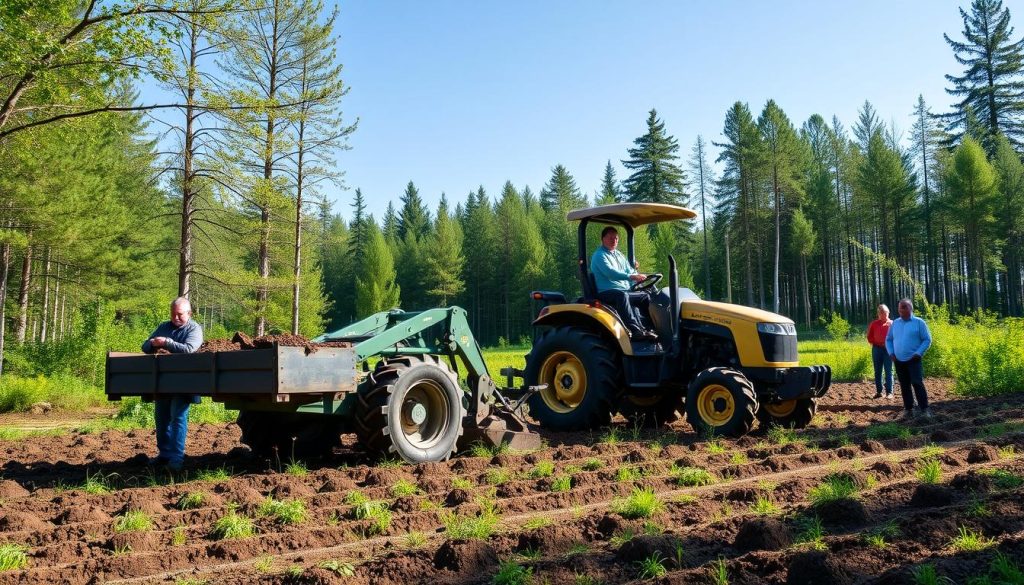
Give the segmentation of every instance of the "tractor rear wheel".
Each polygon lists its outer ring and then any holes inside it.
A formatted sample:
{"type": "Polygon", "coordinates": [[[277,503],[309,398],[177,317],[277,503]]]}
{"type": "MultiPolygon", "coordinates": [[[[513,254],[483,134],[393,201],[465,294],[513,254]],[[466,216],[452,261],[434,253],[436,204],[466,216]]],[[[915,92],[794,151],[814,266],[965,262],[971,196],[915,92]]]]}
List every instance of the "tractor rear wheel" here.
{"type": "Polygon", "coordinates": [[[690,384],[686,402],[686,412],[688,421],[700,435],[725,435],[733,437],[743,436],[752,429],[758,406],[756,395],[752,384],[743,374],[735,370],[721,367],[713,367],[701,371],[690,384]]]}
{"type": "Polygon", "coordinates": [[[463,431],[463,419],[466,415],[463,392],[453,371],[436,356],[417,357],[403,356],[381,360],[367,383],[361,386],[355,410],[355,430],[363,446],[373,455],[386,457],[393,454],[410,463],[445,460],[455,452],[457,442],[463,431]]]}
{"type": "Polygon", "coordinates": [[[241,442],[249,447],[253,452],[262,457],[278,457],[282,462],[300,458],[330,455],[334,447],[340,446],[343,424],[340,417],[308,413],[240,410],[236,422],[242,431],[241,442]]]}
{"type": "Polygon", "coordinates": [[[648,428],[652,428],[675,421],[679,418],[679,414],[684,408],[682,399],[677,393],[666,393],[645,397],[628,394],[622,397],[618,404],[618,411],[633,425],[648,428]]]}
{"type": "Polygon", "coordinates": [[[541,335],[526,358],[525,379],[528,385],[546,384],[547,388],[532,395],[528,401],[530,415],[544,427],[561,431],[592,429],[609,424],[620,392],[621,371],[615,354],[597,334],[577,327],[563,326],[548,331],[541,335]]]}
{"type": "Polygon", "coordinates": [[[772,424],[786,428],[803,429],[811,422],[816,412],[817,402],[815,398],[803,398],[773,402],[764,402],[758,407],[757,416],[761,425],[766,427],[772,424]]]}

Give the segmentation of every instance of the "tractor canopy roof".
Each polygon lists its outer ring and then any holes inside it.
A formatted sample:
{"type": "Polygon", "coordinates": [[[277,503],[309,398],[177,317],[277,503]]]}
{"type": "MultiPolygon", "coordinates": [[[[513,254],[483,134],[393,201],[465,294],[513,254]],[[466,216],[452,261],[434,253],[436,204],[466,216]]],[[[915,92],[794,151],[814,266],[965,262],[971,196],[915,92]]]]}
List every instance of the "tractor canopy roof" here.
{"type": "Polygon", "coordinates": [[[696,217],[696,213],[692,210],[680,206],[655,203],[617,203],[570,211],[567,215],[567,220],[572,221],[584,220],[622,224],[627,224],[632,227],[648,224],[692,218],[696,217]]]}

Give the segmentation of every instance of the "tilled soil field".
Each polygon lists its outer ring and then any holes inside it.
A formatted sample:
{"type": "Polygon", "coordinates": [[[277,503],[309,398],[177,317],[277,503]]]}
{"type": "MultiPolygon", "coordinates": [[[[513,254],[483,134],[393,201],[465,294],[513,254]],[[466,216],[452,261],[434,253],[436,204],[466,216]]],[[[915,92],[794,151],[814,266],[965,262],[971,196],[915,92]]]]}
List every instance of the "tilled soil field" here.
{"type": "Polygon", "coordinates": [[[654,432],[622,426],[589,434],[545,434],[548,447],[531,453],[463,454],[445,463],[369,465],[355,449],[293,467],[250,457],[234,424],[191,429],[187,470],[176,478],[146,468],[146,456],[154,449],[151,430],[0,441],[0,542],[25,546],[29,568],[0,572],[0,583],[355,583],[359,584],[452,583],[915,583],[931,571],[956,583],[992,576],[992,583],[1020,583],[1011,565],[1024,565],[1024,394],[982,399],[952,397],[948,380],[928,380],[935,418],[895,423],[900,401],[872,400],[871,384],[836,384],[822,401],[813,426],[803,431],[760,430],[739,440],[697,438],[683,421],[654,432]],[[230,529],[252,523],[252,535],[232,537],[230,529]]]}

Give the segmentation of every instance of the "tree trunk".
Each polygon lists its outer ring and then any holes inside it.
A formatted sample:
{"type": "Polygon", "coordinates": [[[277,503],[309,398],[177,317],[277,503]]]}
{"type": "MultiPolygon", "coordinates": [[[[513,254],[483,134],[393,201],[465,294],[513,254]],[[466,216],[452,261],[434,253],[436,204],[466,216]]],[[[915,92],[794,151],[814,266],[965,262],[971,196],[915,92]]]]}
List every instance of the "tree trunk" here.
{"type": "Polygon", "coordinates": [[[809,327],[811,323],[810,289],[808,280],[806,256],[801,254],[800,267],[804,287],[803,291],[805,318],[805,325],[809,327]]]}
{"type": "MultiPolygon", "coordinates": [[[[300,120],[298,134],[297,178],[296,189],[296,209],[295,222],[293,280],[292,291],[291,324],[292,334],[296,336],[299,332],[299,324],[301,261],[302,231],[303,180],[304,160],[304,145],[303,141],[305,126],[305,120],[300,120]]],[[[303,74],[305,76],[305,64],[303,74]]]]}
{"type": "Polygon", "coordinates": [[[731,263],[730,249],[728,228],[726,228],[724,239],[725,246],[726,278],[726,303],[732,303],[731,263]]]}
{"type": "MultiPolygon", "coordinates": [[[[19,313],[16,331],[16,337],[18,344],[24,344],[28,326],[28,316],[29,294],[31,282],[32,249],[31,242],[26,247],[23,258],[21,276],[21,280],[18,305],[19,307],[19,313]]],[[[31,240],[31,230],[29,233],[29,243],[31,240]]]]}
{"type": "Polygon", "coordinates": [[[51,247],[46,246],[45,257],[42,286],[43,284],[43,303],[40,318],[40,335],[39,340],[44,344],[47,340],[47,335],[48,329],[47,324],[49,313],[49,305],[50,301],[49,288],[49,275],[51,263],[51,247]]]}
{"type": "Polygon", "coordinates": [[[2,376],[6,325],[6,304],[11,251],[11,244],[6,242],[0,246],[0,374],[2,376]]]}

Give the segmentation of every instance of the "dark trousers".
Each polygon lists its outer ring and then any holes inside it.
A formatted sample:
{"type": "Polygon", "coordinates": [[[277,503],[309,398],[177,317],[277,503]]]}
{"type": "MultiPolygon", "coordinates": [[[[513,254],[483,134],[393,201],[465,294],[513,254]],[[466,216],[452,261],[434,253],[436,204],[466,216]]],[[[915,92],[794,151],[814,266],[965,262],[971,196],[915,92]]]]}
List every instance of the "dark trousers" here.
{"type": "Polygon", "coordinates": [[[612,289],[599,292],[597,296],[600,301],[610,306],[616,310],[630,331],[644,329],[640,311],[647,311],[649,306],[649,296],[645,293],[612,289]]]}
{"type": "Polygon", "coordinates": [[[909,411],[913,408],[915,396],[919,408],[923,410],[928,407],[928,399],[923,380],[923,360],[919,357],[906,361],[894,360],[896,375],[898,379],[904,404],[905,410],[909,411]]]}
{"type": "Polygon", "coordinates": [[[893,387],[893,364],[886,348],[872,345],[872,358],[874,373],[874,381],[877,394],[883,394],[883,369],[885,378],[884,393],[891,394],[893,387]]]}

